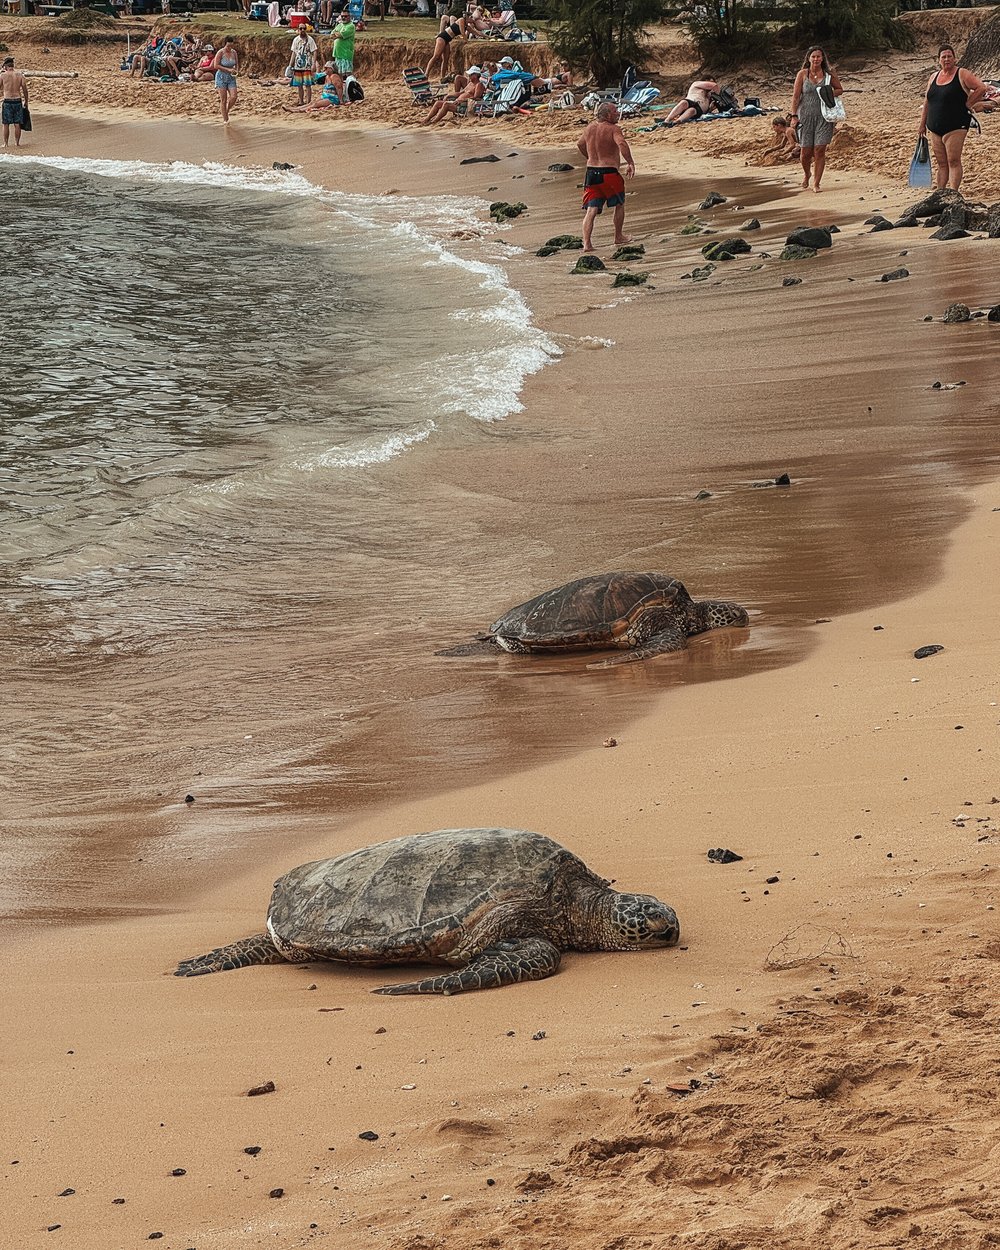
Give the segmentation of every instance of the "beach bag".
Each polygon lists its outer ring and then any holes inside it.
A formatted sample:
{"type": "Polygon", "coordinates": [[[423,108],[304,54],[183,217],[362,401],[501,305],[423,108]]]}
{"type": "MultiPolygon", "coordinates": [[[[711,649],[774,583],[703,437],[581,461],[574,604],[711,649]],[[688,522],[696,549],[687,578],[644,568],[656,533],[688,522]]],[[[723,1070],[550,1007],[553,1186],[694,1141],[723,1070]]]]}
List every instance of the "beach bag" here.
{"type": "Polygon", "coordinates": [[[834,93],[831,82],[831,76],[827,74],[824,82],[818,89],[821,113],[825,121],[835,123],[846,119],[846,112],[842,97],[837,97],[834,93]]]}
{"type": "Polygon", "coordinates": [[[567,90],[559,94],[555,95],[549,103],[549,108],[556,109],[570,109],[575,107],[575,97],[572,91],[567,90]]]}
{"type": "Polygon", "coordinates": [[[919,136],[917,141],[909,169],[908,184],[911,188],[929,188],[932,184],[932,171],[928,141],[925,136],[919,136]]]}
{"type": "Polygon", "coordinates": [[[739,103],[737,98],[728,87],[721,87],[718,92],[712,93],[710,97],[714,110],[718,112],[727,112],[739,109],[739,103]]]}
{"type": "Polygon", "coordinates": [[[345,80],[345,94],[349,103],[356,103],[364,100],[365,96],[364,90],[354,75],[350,75],[345,80]]]}

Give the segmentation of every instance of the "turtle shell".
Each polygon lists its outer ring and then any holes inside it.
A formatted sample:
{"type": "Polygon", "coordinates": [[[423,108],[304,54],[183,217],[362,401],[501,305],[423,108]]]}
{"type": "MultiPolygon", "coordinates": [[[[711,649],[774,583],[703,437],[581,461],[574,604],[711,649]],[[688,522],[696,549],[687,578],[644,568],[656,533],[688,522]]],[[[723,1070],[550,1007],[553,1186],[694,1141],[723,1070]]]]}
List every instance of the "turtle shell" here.
{"type": "Polygon", "coordinates": [[[553,885],[571,864],[590,881],[604,885],[576,856],[547,837],[527,830],[495,829],[451,829],[407,836],[294,868],[275,884],[268,916],[268,929],[280,950],[292,957],[312,950],[325,958],[374,963],[426,959],[448,959],[466,939],[468,930],[499,904],[518,905],[529,915],[541,903],[543,910],[553,885]]]}
{"type": "Polygon", "coordinates": [[[490,627],[490,635],[516,639],[528,647],[548,647],[565,649],[601,645],[613,646],[639,614],[651,607],[674,607],[684,619],[692,601],[683,584],[670,576],[646,572],[615,572],[588,576],[550,590],[510,610],[490,627]]]}

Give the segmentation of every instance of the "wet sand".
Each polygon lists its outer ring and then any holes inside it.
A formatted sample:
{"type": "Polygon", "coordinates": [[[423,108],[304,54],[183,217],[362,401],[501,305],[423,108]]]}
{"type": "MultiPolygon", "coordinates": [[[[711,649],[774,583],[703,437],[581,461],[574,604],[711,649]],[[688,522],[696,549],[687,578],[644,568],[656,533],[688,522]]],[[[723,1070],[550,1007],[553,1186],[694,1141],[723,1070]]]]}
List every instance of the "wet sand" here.
{"type": "MultiPolygon", "coordinates": [[[[867,237],[860,223],[874,201],[895,208],[912,198],[897,186],[839,180],[821,204],[685,157],[668,177],[640,179],[628,204],[632,229],[646,243],[653,288],[610,307],[609,278],[565,277],[570,258],[511,257],[511,274],[549,330],[615,342],[576,349],[525,387],[524,412],[434,468],[452,526],[486,525],[498,545],[500,586],[525,592],[613,562],[680,569],[696,594],[732,595],[754,610],[751,630],[707,635],[676,659],[582,675],[572,662],[458,661],[437,705],[417,678],[414,715],[387,707],[364,740],[365,781],[347,788],[323,782],[321,758],[276,819],[253,805],[252,771],[185,811],[181,783],[165,813],[137,810],[128,834],[172,830],[206,853],[181,870],[173,854],[145,884],[139,872],[108,888],[108,910],[150,913],[108,924],[93,893],[80,910],[93,924],[16,930],[3,1043],[19,1092],[8,1118],[3,1165],[21,1245],[128,1246],[162,1231],[164,1247],[297,1246],[328,1238],[403,1247],[641,1244],[706,1246],[752,1245],[857,1244],[873,1226],[888,1246],[920,1229],[968,1246],[990,1218],[989,1197],[957,1201],[958,1174],[973,1187],[996,1126],[980,1101],[964,1123],[951,1175],[935,1165],[956,1114],[991,1070],[982,1034],[996,977],[992,904],[995,592],[989,575],[996,494],[990,388],[994,326],[923,323],[953,300],[991,303],[983,243],[931,244],[920,230],[867,237]],[[666,897],[681,913],[685,949],[656,956],[571,955],[554,981],[431,1002],[368,998],[384,975],[329,967],[263,968],[186,983],[167,975],[178,958],[259,929],[271,881],[288,864],[410,830],[494,822],[540,828],[576,850],[599,872],[666,897]],[[675,234],[710,185],[732,199],[704,218],[715,228],[760,215],[759,249],[776,255],[791,223],[837,220],[833,254],[794,266],[742,257],[696,288],[684,280],[705,240],[675,234]],[[765,970],[769,950],[800,925],[801,966],[765,970]],[[746,857],[727,869],[706,863],[705,850],[725,844],[746,857]],[[905,247],[911,279],[880,285],[905,247]],[[278,1091],[246,1101],[247,1088],[269,1078],[278,1091]],[[947,650],[918,663],[911,652],[931,641],[947,650]],[[752,486],[787,470],[791,489],[752,486]]],[[[46,152],[300,162],[309,176],[337,185],[447,189],[525,199],[531,209],[508,236],[526,249],[574,226],[577,191],[545,171],[571,148],[459,169],[449,140],[412,140],[411,153],[364,135],[318,157],[289,132],[100,124],[79,118],[46,141],[46,152]]],[[[415,636],[414,651],[479,629],[494,605],[466,599],[457,587],[415,636]]],[[[52,881],[50,916],[60,913],[89,847],[52,881]]],[[[118,814],[103,822],[113,849],[124,834],[118,814]]]]}

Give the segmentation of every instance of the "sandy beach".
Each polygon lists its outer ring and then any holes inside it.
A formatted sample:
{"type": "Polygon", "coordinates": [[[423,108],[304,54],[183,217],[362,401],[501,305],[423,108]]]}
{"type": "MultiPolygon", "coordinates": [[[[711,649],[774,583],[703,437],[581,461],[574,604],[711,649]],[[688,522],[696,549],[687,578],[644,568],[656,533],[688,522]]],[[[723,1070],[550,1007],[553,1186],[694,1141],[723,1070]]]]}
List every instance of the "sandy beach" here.
{"type": "MultiPolygon", "coordinates": [[[[498,554],[498,588],[553,585],[598,566],[668,567],[699,593],[725,593],[751,609],[751,629],[706,634],[679,656],[588,674],[572,659],[531,669],[518,656],[456,661],[457,682],[489,679],[477,701],[454,701],[425,723],[391,705],[364,744],[377,785],[340,788],[322,774],[284,794],[280,816],[263,820],[251,771],[184,806],[183,725],[148,768],[167,796],[154,806],[139,787],[95,824],[107,845],[135,852],[190,819],[203,843],[225,828],[219,852],[195,862],[126,867],[118,851],[84,907],[73,908],[61,880],[88,871],[83,840],[48,882],[51,910],[3,927],[12,957],[0,1007],[9,1088],[0,1161],[13,1246],[105,1250],[156,1241],[168,1250],[375,1244],[397,1250],[578,1245],[588,1250],[926,1246],[981,1250],[995,1239],[998,807],[995,544],[1000,515],[993,394],[995,324],[942,325],[947,304],[994,305],[990,240],[933,243],[921,228],[870,235],[864,219],[877,210],[893,219],[915,196],[903,185],[908,144],[884,147],[906,107],[866,110],[833,150],[824,196],[794,195],[795,169],[752,166],[766,120],[639,136],[628,228],[645,245],[646,288],[612,293],[607,223],[597,229],[610,274],[569,276],[574,253],[535,258],[546,238],[576,228],[578,171],[555,175],[550,164],[578,164],[576,118],[548,118],[425,136],[386,112],[318,144],[320,123],[256,108],[222,132],[206,95],[167,117],[76,79],[40,89],[31,155],[296,166],[310,180],[339,190],[522,199],[529,210],[505,231],[510,279],[566,353],[525,384],[523,407],[477,445],[442,455],[434,473],[456,534],[484,525],[498,554]],[[429,1000],[369,996],[393,974],[325,965],[262,967],[189,981],[171,976],[178,959],[261,930],[272,881],[293,864],[417,830],[495,824],[544,831],[619,885],[662,896],[681,916],[681,947],[647,954],[568,954],[556,978],[492,992],[429,1000]],[[686,279],[706,243],[753,217],[753,251],[698,284],[686,279]],[[831,252],[800,263],[776,259],[794,225],[837,223],[831,252]],[[744,857],[726,866],[707,861],[716,846],[744,857]],[[697,204],[713,188],[727,201],[709,212],[697,204]],[[754,486],[787,471],[790,488],[754,486]],[[692,214],[708,234],[680,235],[692,214]],[[466,154],[501,159],[461,167],[466,154]],[[878,282],[902,264],[907,280],[878,282]]],[[[415,632],[417,652],[476,632],[493,606],[446,587],[415,632]]],[[[30,674],[19,674],[28,729],[80,692],[56,691],[40,704],[30,674]]],[[[970,191],[995,199],[988,132],[970,164],[970,191]]],[[[40,822],[9,786],[13,830],[40,822]]],[[[884,72],[919,82],[918,59],[900,58],[884,72]]],[[[52,51],[62,59],[108,57],[90,48],[52,51]]],[[[71,795],[60,794],[60,824],[71,822],[71,795]]]]}

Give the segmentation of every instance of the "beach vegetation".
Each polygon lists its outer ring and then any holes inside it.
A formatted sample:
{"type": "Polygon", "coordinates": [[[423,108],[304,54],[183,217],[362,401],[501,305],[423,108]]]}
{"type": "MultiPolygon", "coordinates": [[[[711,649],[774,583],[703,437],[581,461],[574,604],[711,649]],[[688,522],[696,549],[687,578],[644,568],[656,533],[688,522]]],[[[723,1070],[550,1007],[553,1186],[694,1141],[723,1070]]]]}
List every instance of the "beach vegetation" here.
{"type": "Polygon", "coordinates": [[[550,42],[557,55],[575,67],[586,70],[601,87],[617,84],[630,64],[640,67],[649,38],[648,28],[662,20],[665,7],[664,0],[549,0],[548,11],[551,18],[550,42]]]}
{"type": "Polygon", "coordinates": [[[831,49],[838,54],[846,51],[895,49],[912,50],[915,45],[914,35],[909,25],[897,19],[897,0],[793,0],[794,19],[789,32],[796,41],[807,44],[818,44],[831,49]]]}
{"type": "Polygon", "coordinates": [[[767,59],[775,47],[777,26],[773,5],[767,12],[750,0],[705,0],[694,7],[685,24],[702,64],[711,67],[713,71],[729,68],[750,60],[767,59]]]}

